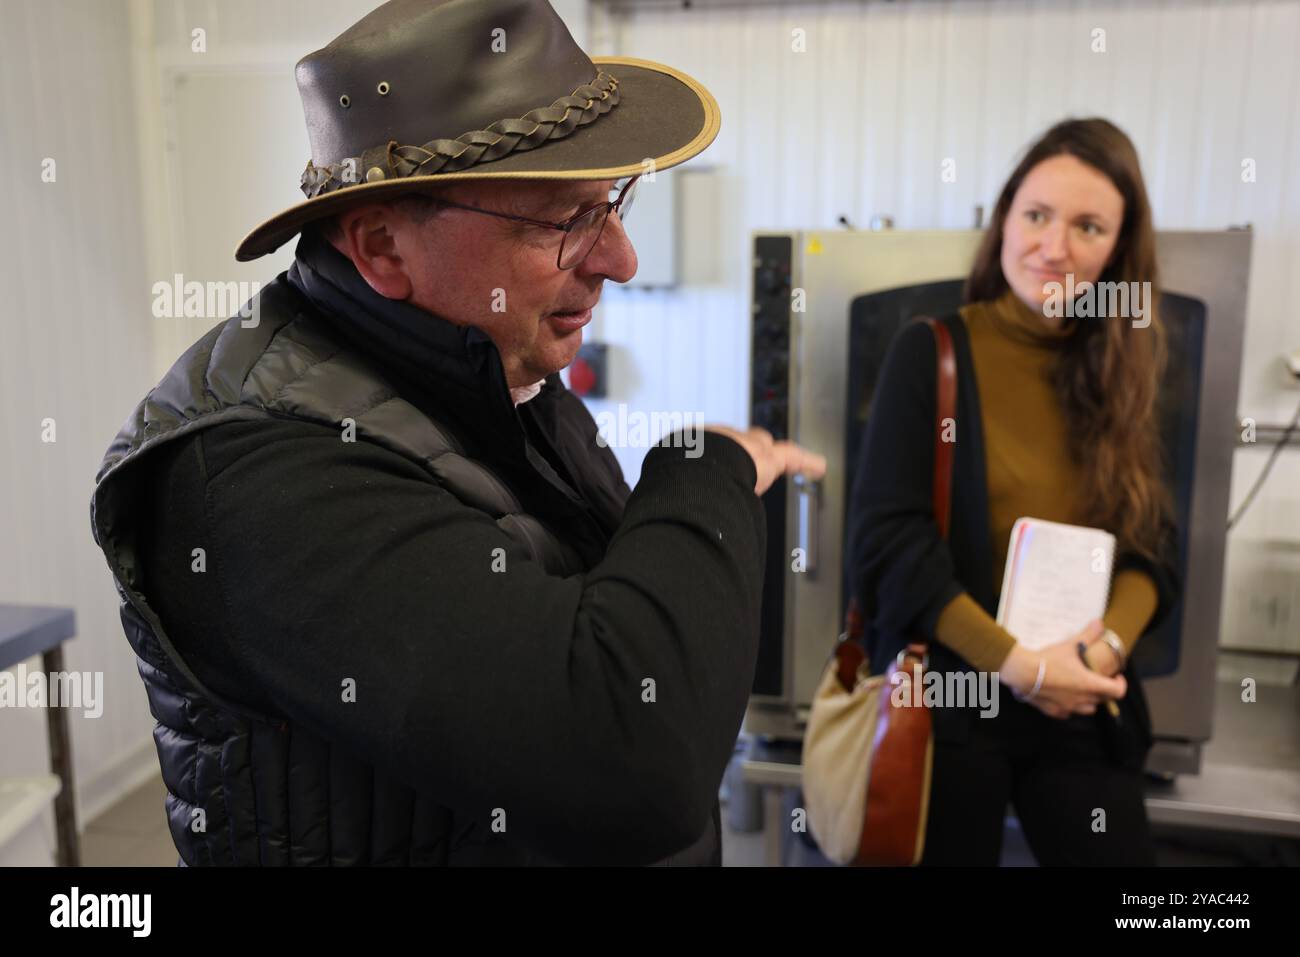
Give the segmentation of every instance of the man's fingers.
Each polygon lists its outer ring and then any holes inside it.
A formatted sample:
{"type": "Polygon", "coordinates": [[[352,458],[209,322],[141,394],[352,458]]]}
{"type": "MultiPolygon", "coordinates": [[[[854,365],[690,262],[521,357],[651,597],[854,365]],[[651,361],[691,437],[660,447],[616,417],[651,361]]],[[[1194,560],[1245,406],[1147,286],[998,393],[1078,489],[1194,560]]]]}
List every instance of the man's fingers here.
{"type": "Polygon", "coordinates": [[[824,456],[808,451],[789,441],[783,440],[774,444],[774,450],[781,455],[780,473],[785,474],[801,473],[813,479],[818,479],[824,476],[826,471],[826,460],[824,456]]]}
{"type": "Polygon", "coordinates": [[[760,427],[751,427],[741,432],[719,424],[705,427],[710,431],[726,436],[741,445],[749,454],[756,468],[755,493],[762,496],[777,477],[788,474],[801,473],[813,479],[819,479],[825,475],[827,466],[825,457],[808,451],[787,440],[776,441],[770,432],[760,427]]]}
{"type": "Polygon", "coordinates": [[[812,479],[820,479],[826,474],[827,466],[826,458],[822,455],[802,450],[803,460],[799,470],[812,479]]]}

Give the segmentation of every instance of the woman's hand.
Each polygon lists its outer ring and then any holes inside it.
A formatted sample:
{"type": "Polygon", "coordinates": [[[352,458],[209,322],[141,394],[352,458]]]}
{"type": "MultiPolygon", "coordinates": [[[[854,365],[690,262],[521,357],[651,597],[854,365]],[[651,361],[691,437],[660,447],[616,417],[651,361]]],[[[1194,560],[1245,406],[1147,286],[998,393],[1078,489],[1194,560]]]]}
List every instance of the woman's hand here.
{"type": "Polygon", "coordinates": [[[1119,661],[1114,650],[1107,644],[1099,636],[1087,643],[1085,657],[1091,670],[1106,677],[1111,677],[1120,672],[1119,661]]]}
{"type": "Polygon", "coordinates": [[[1027,701],[1052,718],[1065,719],[1074,714],[1093,714],[1102,699],[1123,699],[1127,689],[1124,677],[1093,673],[1078,657],[1077,643],[1081,641],[1093,648],[1104,630],[1102,624],[1097,620],[1070,639],[1034,652],[1016,644],[1000,669],[1001,679],[1019,695],[1029,694],[1037,680],[1039,661],[1044,663],[1043,681],[1038,691],[1027,701]]]}

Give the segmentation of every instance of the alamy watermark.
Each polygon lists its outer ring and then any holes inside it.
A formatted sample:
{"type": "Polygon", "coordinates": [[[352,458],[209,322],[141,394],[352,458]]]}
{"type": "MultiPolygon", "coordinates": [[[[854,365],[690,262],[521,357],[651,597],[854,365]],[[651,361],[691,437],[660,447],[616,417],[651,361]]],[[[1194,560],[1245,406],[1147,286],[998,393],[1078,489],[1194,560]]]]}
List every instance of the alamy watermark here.
{"type": "Polygon", "coordinates": [[[1148,281],[1112,282],[1085,282],[1076,286],[1073,273],[1066,273],[1064,284],[1055,281],[1044,283],[1043,290],[1047,295],[1042,307],[1044,316],[1050,318],[1118,318],[1131,320],[1134,328],[1145,328],[1150,325],[1153,306],[1152,284],[1148,281]]]}
{"type": "Polygon", "coordinates": [[[171,282],[161,281],[154,283],[151,289],[153,296],[152,313],[155,318],[182,318],[223,319],[239,315],[241,328],[256,328],[260,322],[260,282],[254,281],[200,282],[195,280],[185,281],[182,274],[176,273],[171,282]]]}
{"type": "Polygon", "coordinates": [[[0,671],[0,708],[81,708],[86,718],[99,718],[103,712],[103,672],[54,672],[34,671],[29,674],[25,665],[20,663],[13,671],[0,671]]]}
{"type": "Polygon", "coordinates": [[[674,411],[670,412],[629,410],[626,404],[620,403],[615,411],[605,410],[596,414],[595,418],[598,428],[596,440],[601,447],[636,448],[649,448],[664,438],[669,438],[669,446],[685,448],[685,458],[697,458],[701,455],[704,432],[704,418],[702,413],[674,411]]]}
{"type": "Polygon", "coordinates": [[[919,666],[914,666],[912,670],[898,669],[890,674],[891,691],[889,700],[894,707],[958,708],[979,707],[981,718],[994,718],[999,714],[1000,677],[998,673],[965,671],[944,672],[926,669],[923,674],[919,666]]]}
{"type": "Polygon", "coordinates": [[[51,928],[112,928],[129,929],[134,937],[149,937],[151,932],[151,893],[81,893],[79,886],[71,886],[69,893],[54,894],[50,900],[51,911],[49,921],[51,928]]]}

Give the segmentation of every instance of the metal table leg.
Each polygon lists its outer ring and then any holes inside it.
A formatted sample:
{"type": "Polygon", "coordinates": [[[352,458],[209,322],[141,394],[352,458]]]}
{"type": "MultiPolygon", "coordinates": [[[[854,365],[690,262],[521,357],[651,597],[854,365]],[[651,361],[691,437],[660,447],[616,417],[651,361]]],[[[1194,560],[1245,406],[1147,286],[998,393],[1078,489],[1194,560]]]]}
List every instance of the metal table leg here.
{"type": "MultiPolygon", "coordinates": [[[[76,823],[74,782],[71,747],[67,723],[67,710],[65,706],[52,707],[47,704],[47,726],[49,742],[51,769],[61,780],[61,789],[55,800],[55,815],[57,842],[57,862],[60,867],[80,867],[79,841],[76,823]]],[[[64,671],[62,644],[43,652],[42,659],[47,678],[64,671]]]]}
{"type": "Polygon", "coordinates": [[[783,815],[784,795],[784,787],[768,785],[763,788],[765,841],[765,866],[780,867],[784,865],[784,841],[786,833],[786,822],[783,815]]]}

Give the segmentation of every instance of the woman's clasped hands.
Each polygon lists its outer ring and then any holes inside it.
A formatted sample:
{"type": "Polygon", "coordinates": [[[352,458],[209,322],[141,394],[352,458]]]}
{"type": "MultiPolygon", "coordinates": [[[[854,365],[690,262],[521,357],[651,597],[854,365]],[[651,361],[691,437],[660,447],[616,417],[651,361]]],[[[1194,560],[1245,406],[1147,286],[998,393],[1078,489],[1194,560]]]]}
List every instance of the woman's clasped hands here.
{"type": "Polygon", "coordinates": [[[1019,699],[1033,705],[1049,717],[1064,719],[1076,714],[1091,715],[1104,700],[1121,700],[1128,690],[1124,675],[1119,675],[1116,657],[1101,639],[1105,626],[1099,621],[1093,621],[1071,639],[1036,650],[1031,650],[1020,644],[1016,645],[1000,667],[1001,681],[1009,686],[1019,699]],[[1085,661],[1080,658],[1078,647],[1081,641],[1085,646],[1085,661]]]}

